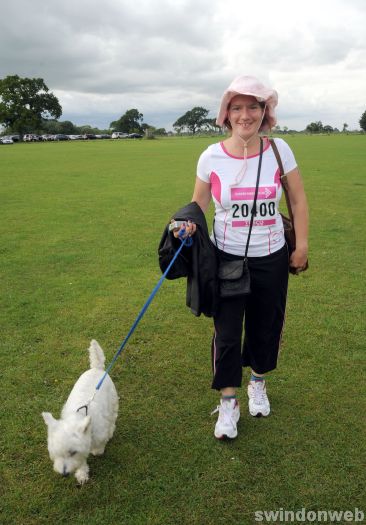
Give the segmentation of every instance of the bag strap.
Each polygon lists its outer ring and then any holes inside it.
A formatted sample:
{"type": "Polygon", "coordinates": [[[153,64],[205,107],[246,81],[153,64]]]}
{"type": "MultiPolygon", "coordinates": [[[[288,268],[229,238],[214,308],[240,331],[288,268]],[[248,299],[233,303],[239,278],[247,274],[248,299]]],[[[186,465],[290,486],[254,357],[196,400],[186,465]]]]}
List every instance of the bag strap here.
{"type": "Polygon", "coordinates": [[[249,247],[249,243],[255,215],[257,214],[256,206],[259,186],[260,175],[262,162],[263,152],[263,141],[261,137],[260,138],[260,154],[259,159],[257,176],[255,192],[252,209],[251,214],[251,218],[250,223],[247,240],[245,252],[244,259],[247,259],[247,255],[249,247]]]}
{"type": "Polygon", "coordinates": [[[284,191],[287,206],[289,217],[292,223],[294,225],[292,209],[288,193],[288,186],[287,175],[285,175],[282,160],[276,144],[274,140],[275,139],[270,139],[270,143],[272,147],[275,156],[280,170],[280,179],[282,187],[284,191]]]}

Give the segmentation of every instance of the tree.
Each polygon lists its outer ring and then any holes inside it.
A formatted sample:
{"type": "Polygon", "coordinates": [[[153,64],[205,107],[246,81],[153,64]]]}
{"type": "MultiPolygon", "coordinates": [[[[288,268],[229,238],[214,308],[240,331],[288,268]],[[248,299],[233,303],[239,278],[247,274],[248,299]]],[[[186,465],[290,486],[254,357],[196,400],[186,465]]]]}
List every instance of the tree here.
{"type": "Polygon", "coordinates": [[[317,121],[319,122],[313,122],[309,124],[306,128],[306,131],[312,133],[321,133],[323,130],[323,125],[321,121],[317,121]]]}
{"type": "Polygon", "coordinates": [[[345,123],[344,122],[342,132],[345,133],[347,131],[348,125],[349,124],[345,123]]]}
{"type": "Polygon", "coordinates": [[[152,132],[155,131],[156,128],[154,126],[150,125],[147,123],[142,123],[141,126],[141,130],[145,132],[148,131],[152,132]]]}
{"type": "Polygon", "coordinates": [[[360,120],[359,121],[360,126],[362,130],[366,132],[366,110],[362,115],[360,120]]]}
{"type": "Polygon", "coordinates": [[[78,130],[76,126],[70,121],[47,120],[42,123],[41,129],[48,134],[78,134],[78,130]]]}
{"type": "Polygon", "coordinates": [[[206,119],[205,118],[204,126],[209,132],[220,133],[221,131],[221,127],[216,124],[216,118],[208,119],[210,118],[206,119]]]}
{"type": "Polygon", "coordinates": [[[154,135],[159,136],[163,136],[167,135],[166,129],[164,128],[156,128],[153,132],[154,135]]]}
{"type": "Polygon", "coordinates": [[[324,132],[330,134],[328,133],[333,133],[334,129],[333,130],[332,126],[328,125],[325,125],[323,128],[323,130],[324,132]]]}
{"type": "Polygon", "coordinates": [[[87,125],[82,125],[77,127],[78,132],[80,132],[77,134],[83,134],[81,135],[88,134],[99,134],[100,132],[100,130],[98,128],[90,126],[91,125],[85,124],[87,125]]]}
{"type": "Polygon", "coordinates": [[[0,79],[0,121],[7,130],[18,132],[21,136],[27,131],[32,131],[40,129],[44,121],[51,118],[58,119],[62,113],[62,109],[56,96],[49,92],[49,89],[41,78],[20,78],[17,74],[0,79]]]}
{"type": "Polygon", "coordinates": [[[60,133],[63,134],[69,135],[76,134],[76,128],[72,122],[70,121],[61,121],[60,123],[59,121],[60,129],[60,133]]]}
{"type": "Polygon", "coordinates": [[[110,127],[114,131],[126,133],[141,133],[143,130],[142,126],[143,114],[139,113],[138,109],[130,109],[116,121],[111,122],[110,127]]]}
{"type": "Polygon", "coordinates": [[[207,123],[207,116],[210,111],[202,107],[194,107],[192,110],[188,111],[178,119],[172,126],[179,132],[186,127],[193,135],[207,123]]]}

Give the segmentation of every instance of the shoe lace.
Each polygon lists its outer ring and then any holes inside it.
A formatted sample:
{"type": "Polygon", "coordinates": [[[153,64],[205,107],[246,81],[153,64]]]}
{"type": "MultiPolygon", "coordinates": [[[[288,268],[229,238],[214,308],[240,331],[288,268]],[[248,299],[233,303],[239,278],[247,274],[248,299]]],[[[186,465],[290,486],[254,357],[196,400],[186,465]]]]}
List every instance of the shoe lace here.
{"type": "Polygon", "coordinates": [[[264,382],[261,382],[257,381],[259,382],[254,382],[253,388],[254,398],[254,402],[257,404],[262,404],[262,402],[266,401],[266,395],[265,386],[264,382]]]}
{"type": "Polygon", "coordinates": [[[230,405],[230,404],[224,402],[216,407],[211,413],[212,416],[218,412],[219,412],[219,419],[225,424],[229,424],[229,423],[235,427],[235,423],[232,417],[233,415],[233,409],[230,405]]]}

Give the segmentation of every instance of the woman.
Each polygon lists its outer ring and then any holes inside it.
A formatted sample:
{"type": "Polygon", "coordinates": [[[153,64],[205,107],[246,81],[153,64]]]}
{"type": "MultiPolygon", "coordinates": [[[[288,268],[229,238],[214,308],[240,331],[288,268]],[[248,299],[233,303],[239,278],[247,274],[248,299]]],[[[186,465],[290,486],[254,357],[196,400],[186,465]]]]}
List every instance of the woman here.
{"type": "MultiPolygon", "coordinates": [[[[287,291],[289,262],[282,221],[278,208],[282,192],[279,166],[268,138],[259,136],[260,132],[269,130],[276,124],[275,109],[278,99],[276,91],[266,87],[254,77],[242,76],[235,79],[224,93],[216,123],[230,130],[230,136],[222,142],[211,145],[202,154],[198,162],[196,182],[192,199],[206,212],[212,197],[215,207],[215,217],[211,239],[216,246],[220,261],[243,260],[248,240],[247,256],[252,290],[249,295],[221,298],[218,311],[214,318],[215,331],[212,342],[213,388],[221,392],[221,401],[216,410],[219,414],[214,433],[217,439],[237,437],[237,423],[240,417],[239,404],[236,398],[238,388],[242,382],[242,367],[251,367],[251,375],[248,387],[249,411],[252,416],[269,416],[270,404],[266,393],[265,374],[275,369],[284,321],[287,291]],[[251,233],[248,239],[256,185],[258,176],[259,180],[251,233]],[[242,346],[242,335],[244,318],[245,336],[242,346]]],[[[306,199],[299,171],[292,151],[283,139],[275,139],[288,182],[288,191],[293,212],[296,237],[296,250],[291,254],[290,265],[300,272],[306,266],[308,249],[308,216],[306,199]]],[[[195,224],[184,225],[186,235],[193,235],[196,228],[195,224]]]]}

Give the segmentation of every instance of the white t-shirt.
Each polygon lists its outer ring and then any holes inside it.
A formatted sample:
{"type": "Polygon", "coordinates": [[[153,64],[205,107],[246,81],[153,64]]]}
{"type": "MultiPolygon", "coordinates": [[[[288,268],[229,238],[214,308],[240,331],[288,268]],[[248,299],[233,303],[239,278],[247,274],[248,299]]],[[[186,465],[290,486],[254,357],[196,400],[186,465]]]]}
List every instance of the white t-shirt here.
{"type": "MultiPolygon", "coordinates": [[[[255,190],[259,159],[259,154],[248,157],[246,170],[243,177],[242,172],[244,164],[243,157],[235,157],[229,154],[225,148],[224,144],[220,142],[209,146],[201,155],[198,162],[197,175],[203,181],[211,184],[211,192],[215,207],[215,232],[217,243],[219,249],[232,254],[244,256],[255,190]]],[[[257,214],[254,219],[249,245],[248,256],[253,257],[268,255],[282,248],[285,243],[282,219],[279,213],[278,208],[282,193],[278,163],[268,139],[264,138],[264,147],[257,202],[257,214]]],[[[288,145],[284,140],[276,138],[275,141],[279,151],[283,165],[285,174],[296,168],[297,164],[293,153],[288,145]]],[[[211,239],[215,242],[213,233],[211,239]]]]}

